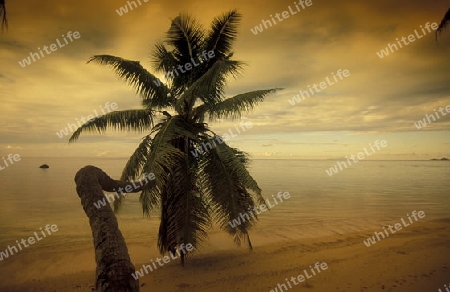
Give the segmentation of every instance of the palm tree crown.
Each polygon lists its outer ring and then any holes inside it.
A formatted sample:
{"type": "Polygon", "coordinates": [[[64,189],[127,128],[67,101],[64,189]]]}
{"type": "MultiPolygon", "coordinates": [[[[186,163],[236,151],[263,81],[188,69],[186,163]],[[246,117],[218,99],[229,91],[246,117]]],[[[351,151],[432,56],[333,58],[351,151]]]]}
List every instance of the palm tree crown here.
{"type": "MultiPolygon", "coordinates": [[[[121,180],[136,180],[141,174],[153,172],[156,177],[156,186],[144,189],[140,195],[143,211],[147,215],[158,207],[161,211],[161,219],[158,237],[158,246],[162,255],[189,243],[196,249],[205,238],[213,222],[218,223],[221,229],[230,234],[238,246],[244,241],[251,247],[248,231],[256,222],[253,217],[232,228],[228,222],[248,212],[264,201],[259,186],[247,170],[248,158],[245,153],[229,146],[211,130],[205,120],[236,119],[249,112],[268,95],[275,92],[277,88],[254,91],[226,98],[224,90],[228,76],[237,77],[244,64],[232,59],[232,45],[237,35],[237,27],[242,15],[233,10],[213,19],[210,31],[206,31],[198,22],[187,15],[181,14],[172,21],[165,40],[156,44],[152,59],[155,72],[165,73],[165,82],[160,81],[157,77],[142,67],[140,63],[108,55],[95,55],[88,61],[110,66],[124,80],[134,87],[142,99],[143,109],[111,112],[84,124],[75,131],[68,142],[75,142],[83,131],[103,132],[109,127],[121,130],[147,131],[147,134],[129,159],[123,171],[121,180]],[[211,145],[208,151],[194,152],[203,145],[211,145]]],[[[121,201],[117,200],[115,204],[116,211],[121,201]]]]}

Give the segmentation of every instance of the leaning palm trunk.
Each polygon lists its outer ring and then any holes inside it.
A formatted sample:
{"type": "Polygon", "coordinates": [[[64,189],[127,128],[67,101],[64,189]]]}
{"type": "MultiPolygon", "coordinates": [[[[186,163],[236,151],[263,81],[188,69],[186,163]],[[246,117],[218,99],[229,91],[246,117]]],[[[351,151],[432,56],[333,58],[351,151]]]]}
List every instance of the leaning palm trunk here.
{"type": "MultiPolygon", "coordinates": [[[[125,241],[118,227],[118,223],[114,213],[108,204],[98,209],[94,204],[105,199],[102,190],[113,192],[120,187],[124,189],[133,184],[111,179],[107,174],[97,167],[91,166],[86,166],[78,171],[75,177],[76,189],[91,226],[95,250],[95,255],[97,267],[96,272],[96,290],[102,292],[122,292],[139,291],[139,281],[134,279],[131,274],[136,271],[130,259],[125,241]]],[[[133,187],[133,193],[142,190],[142,187],[139,188],[133,187]]]]}

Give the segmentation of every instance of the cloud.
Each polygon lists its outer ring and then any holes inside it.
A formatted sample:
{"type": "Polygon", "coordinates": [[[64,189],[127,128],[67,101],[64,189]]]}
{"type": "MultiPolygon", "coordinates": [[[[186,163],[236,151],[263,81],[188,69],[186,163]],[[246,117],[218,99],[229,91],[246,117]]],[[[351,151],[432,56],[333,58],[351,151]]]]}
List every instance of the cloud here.
{"type": "MultiPolygon", "coordinates": [[[[419,135],[427,131],[448,131],[450,124],[449,118],[443,118],[418,132],[413,123],[431,113],[436,107],[450,105],[450,78],[448,74],[450,35],[444,33],[438,44],[431,33],[382,59],[376,53],[400,37],[407,36],[426,22],[439,21],[447,8],[443,1],[434,1],[424,6],[422,1],[359,1],[313,1],[313,5],[255,36],[249,30],[271,15],[286,10],[293,1],[220,1],[211,6],[206,0],[182,1],[152,1],[120,17],[115,10],[127,3],[122,0],[95,2],[84,0],[74,3],[30,0],[26,6],[11,0],[8,5],[10,27],[0,41],[2,109],[0,139],[9,145],[67,143],[57,138],[55,132],[109,101],[117,103],[120,110],[140,107],[139,97],[132,88],[122,82],[109,67],[85,63],[92,55],[109,54],[140,61],[151,72],[152,65],[149,55],[157,40],[163,40],[172,19],[180,12],[189,12],[208,28],[212,18],[236,6],[243,15],[234,49],[236,58],[249,64],[237,80],[231,80],[226,90],[228,96],[258,89],[281,87],[285,89],[270,96],[251,113],[245,116],[255,125],[242,136],[244,143],[254,143],[249,139],[258,136],[255,147],[277,147],[284,142],[270,140],[270,136],[285,134],[288,138],[294,133],[327,133],[344,132],[360,137],[376,133],[397,133],[410,132],[419,135]],[[39,47],[50,44],[69,31],[80,31],[81,38],[24,68],[17,63],[39,47]],[[318,83],[338,69],[349,69],[351,76],[294,106],[287,102],[301,90],[318,83]]],[[[117,134],[109,132],[104,136],[83,136],[80,142],[88,144],[104,142],[114,146],[122,142],[124,151],[140,140],[143,134],[117,134]]],[[[233,126],[234,122],[211,123],[212,129],[219,133],[233,126]]],[[[330,141],[312,142],[299,142],[299,146],[314,146],[314,142],[331,146],[330,141]]],[[[113,150],[104,150],[106,155],[112,155],[113,150]]]]}

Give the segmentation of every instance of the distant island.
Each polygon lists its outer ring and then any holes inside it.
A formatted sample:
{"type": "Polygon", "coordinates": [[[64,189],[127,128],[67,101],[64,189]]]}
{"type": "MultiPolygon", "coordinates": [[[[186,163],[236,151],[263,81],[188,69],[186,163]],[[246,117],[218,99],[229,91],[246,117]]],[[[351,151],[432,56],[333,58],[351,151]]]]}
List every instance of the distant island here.
{"type": "Polygon", "coordinates": [[[436,161],[449,161],[450,159],[448,158],[443,157],[443,158],[438,159],[436,158],[431,159],[429,160],[436,161]]]}

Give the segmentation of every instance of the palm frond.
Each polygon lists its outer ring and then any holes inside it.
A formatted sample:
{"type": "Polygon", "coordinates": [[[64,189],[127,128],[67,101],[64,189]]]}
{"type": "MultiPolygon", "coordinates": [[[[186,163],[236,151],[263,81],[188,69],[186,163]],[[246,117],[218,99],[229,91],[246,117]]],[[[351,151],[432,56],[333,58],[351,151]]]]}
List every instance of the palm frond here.
{"type": "MultiPolygon", "coordinates": [[[[173,20],[164,40],[156,43],[151,59],[155,72],[166,74],[164,83],[142,67],[139,62],[108,55],[95,55],[87,62],[110,66],[119,78],[132,86],[140,96],[143,109],[114,112],[96,118],[82,125],[70,137],[69,142],[75,142],[83,132],[95,132],[102,133],[109,128],[120,130],[148,131],[124,167],[121,180],[134,181],[142,175],[153,173],[156,181],[143,187],[139,198],[144,216],[158,209],[161,213],[157,247],[161,253],[173,252],[184,244],[192,244],[196,249],[207,237],[207,232],[213,221],[219,224],[220,228],[232,236],[237,246],[246,241],[252,249],[249,232],[258,219],[254,210],[257,204],[265,203],[258,185],[247,169],[249,158],[247,154],[227,145],[204,123],[204,119],[238,118],[252,110],[270,94],[276,92],[280,88],[252,91],[226,99],[225,88],[229,77],[238,78],[245,64],[233,59],[232,47],[237,37],[237,28],[242,16],[235,9],[213,19],[210,31],[204,30],[198,21],[185,14],[181,14],[173,20]],[[198,59],[203,52],[207,52],[208,58],[198,59]],[[155,122],[155,112],[163,113],[155,122]],[[217,140],[214,146],[208,145],[212,140],[217,140]],[[203,146],[205,151],[196,151],[203,146]],[[239,218],[240,224],[235,223],[239,218]]],[[[119,208],[121,200],[115,200],[115,211],[119,208]]]]}
{"type": "Polygon", "coordinates": [[[153,188],[147,191],[141,192],[141,201],[144,214],[149,214],[150,210],[155,206],[156,202],[153,198],[157,197],[159,194],[159,190],[163,190],[172,183],[172,170],[175,169],[180,162],[180,160],[185,158],[185,154],[171,143],[181,137],[189,139],[196,140],[195,132],[193,128],[184,121],[183,117],[177,116],[172,116],[174,117],[168,118],[153,128],[151,133],[156,133],[152,140],[149,154],[145,163],[142,168],[142,172],[147,173],[153,172],[155,174],[157,189],[153,188]]]}
{"type": "Polygon", "coordinates": [[[205,49],[208,51],[212,50],[218,58],[224,57],[231,53],[231,49],[234,41],[236,40],[237,34],[237,27],[240,22],[242,15],[236,10],[231,10],[231,11],[213,19],[211,29],[206,37],[205,42],[205,49]]]}
{"type": "MultiPolygon", "coordinates": [[[[211,201],[211,208],[214,220],[219,223],[220,228],[233,236],[235,243],[239,245],[248,239],[248,231],[256,222],[257,217],[255,213],[249,213],[256,205],[253,197],[248,190],[252,190],[255,193],[256,201],[260,203],[265,202],[261,195],[261,191],[257,184],[248,172],[242,159],[243,153],[235,150],[224,143],[219,145],[207,152],[201,158],[201,164],[202,178],[199,183],[204,189],[205,194],[207,194],[211,201]],[[232,228],[230,221],[244,217],[248,218],[232,228]]],[[[250,241],[248,241],[249,247],[251,247],[250,241]]]]}
{"type": "Polygon", "coordinates": [[[199,62],[198,57],[201,52],[204,36],[204,30],[198,21],[185,14],[181,14],[173,20],[170,28],[166,35],[165,43],[169,45],[172,48],[171,53],[175,61],[171,70],[167,72],[171,81],[171,87],[174,93],[178,95],[182,93],[196,78],[199,68],[197,67],[199,62]],[[180,69],[189,63],[191,66],[197,64],[190,70],[186,70],[180,69]]]}
{"type": "Polygon", "coordinates": [[[150,151],[151,144],[152,138],[151,140],[151,135],[146,135],[142,140],[142,141],[131,156],[128,161],[122,172],[121,179],[119,180],[125,181],[136,180],[139,176],[141,172],[142,167],[144,166],[150,151]]]}
{"type": "Polygon", "coordinates": [[[82,125],[73,133],[69,140],[69,143],[73,143],[78,139],[82,132],[97,132],[101,134],[105,132],[108,127],[116,130],[125,131],[129,131],[131,130],[141,132],[145,130],[149,130],[153,125],[153,112],[145,109],[139,110],[130,110],[116,111],[105,114],[87,122],[82,125]]]}
{"type": "Polygon", "coordinates": [[[232,169],[236,176],[236,181],[243,187],[248,190],[250,190],[254,193],[256,201],[260,204],[265,204],[265,201],[261,193],[262,191],[259,187],[257,183],[251,175],[247,169],[249,160],[248,154],[238,149],[230,147],[225,143],[221,143],[223,144],[219,144],[216,151],[223,157],[228,158],[232,163],[233,167],[232,169]]]}
{"type": "MultiPolygon", "coordinates": [[[[151,142],[151,136],[147,134],[142,140],[142,141],[129,159],[127,163],[122,172],[120,180],[123,181],[132,181],[136,180],[139,176],[141,172],[142,168],[146,161],[147,157],[149,153],[151,142]]],[[[114,211],[118,212],[121,206],[123,198],[124,197],[120,196],[114,202],[114,211]]],[[[148,177],[149,173],[141,173],[148,177]]],[[[145,191],[146,189],[142,190],[145,191]]]]}
{"type": "MultiPolygon", "coordinates": [[[[189,73],[185,72],[185,73],[180,72],[179,67],[180,65],[184,67],[187,64],[179,61],[175,58],[173,51],[168,51],[166,47],[161,43],[157,43],[152,57],[154,66],[157,72],[163,72],[164,76],[167,81],[167,86],[170,86],[171,92],[173,96],[177,96],[183,92],[188,85],[195,78],[192,74],[198,74],[194,72],[196,68],[193,68],[189,73]]],[[[192,65],[192,61],[188,62],[192,65]]]]}
{"type": "Polygon", "coordinates": [[[444,17],[441,21],[436,31],[436,39],[437,39],[439,34],[449,25],[450,21],[450,7],[444,16],[444,17]]]}
{"type": "Polygon", "coordinates": [[[166,43],[174,47],[173,53],[177,61],[183,64],[191,61],[191,58],[196,58],[200,52],[201,46],[204,36],[203,29],[199,22],[192,18],[186,14],[181,14],[172,21],[171,26],[167,34],[167,38],[166,43]]]}
{"type": "Polygon", "coordinates": [[[203,103],[209,105],[216,104],[223,100],[225,87],[227,78],[230,76],[237,78],[238,75],[244,64],[238,61],[227,59],[216,60],[209,70],[194,82],[178,99],[175,107],[180,111],[183,106],[187,103],[192,107],[195,102],[198,97],[203,103]]]}
{"type": "Polygon", "coordinates": [[[186,244],[190,243],[197,249],[207,237],[207,231],[211,226],[211,220],[204,197],[198,195],[195,185],[196,167],[191,164],[196,162],[183,159],[172,172],[172,183],[166,188],[162,197],[161,222],[159,231],[158,246],[161,254],[174,249],[174,247],[182,243],[186,244]]]}
{"type": "Polygon", "coordinates": [[[94,55],[87,63],[94,62],[103,65],[108,65],[113,68],[116,74],[130,85],[135,88],[137,93],[141,95],[144,100],[151,100],[152,107],[160,109],[171,105],[172,99],[169,94],[170,90],[156,77],[141,66],[139,62],[123,59],[122,58],[109,55],[94,55]]]}
{"type": "Polygon", "coordinates": [[[168,51],[164,44],[160,42],[156,42],[155,49],[152,54],[152,61],[154,65],[154,69],[158,72],[163,72],[167,77],[167,73],[173,70],[173,69],[178,63],[174,56],[172,52],[168,51]]]}
{"type": "Polygon", "coordinates": [[[2,28],[8,28],[7,13],[6,9],[6,5],[5,0],[0,0],[0,18],[2,30],[4,29],[2,28]]]}
{"type": "Polygon", "coordinates": [[[263,90],[259,90],[237,95],[233,97],[224,100],[218,103],[214,104],[205,104],[198,106],[195,110],[195,115],[199,120],[203,121],[206,114],[208,115],[210,120],[213,121],[217,119],[238,119],[242,117],[242,114],[246,114],[252,111],[256,105],[263,101],[267,95],[274,93],[282,88],[275,88],[273,89],[263,90]]]}

